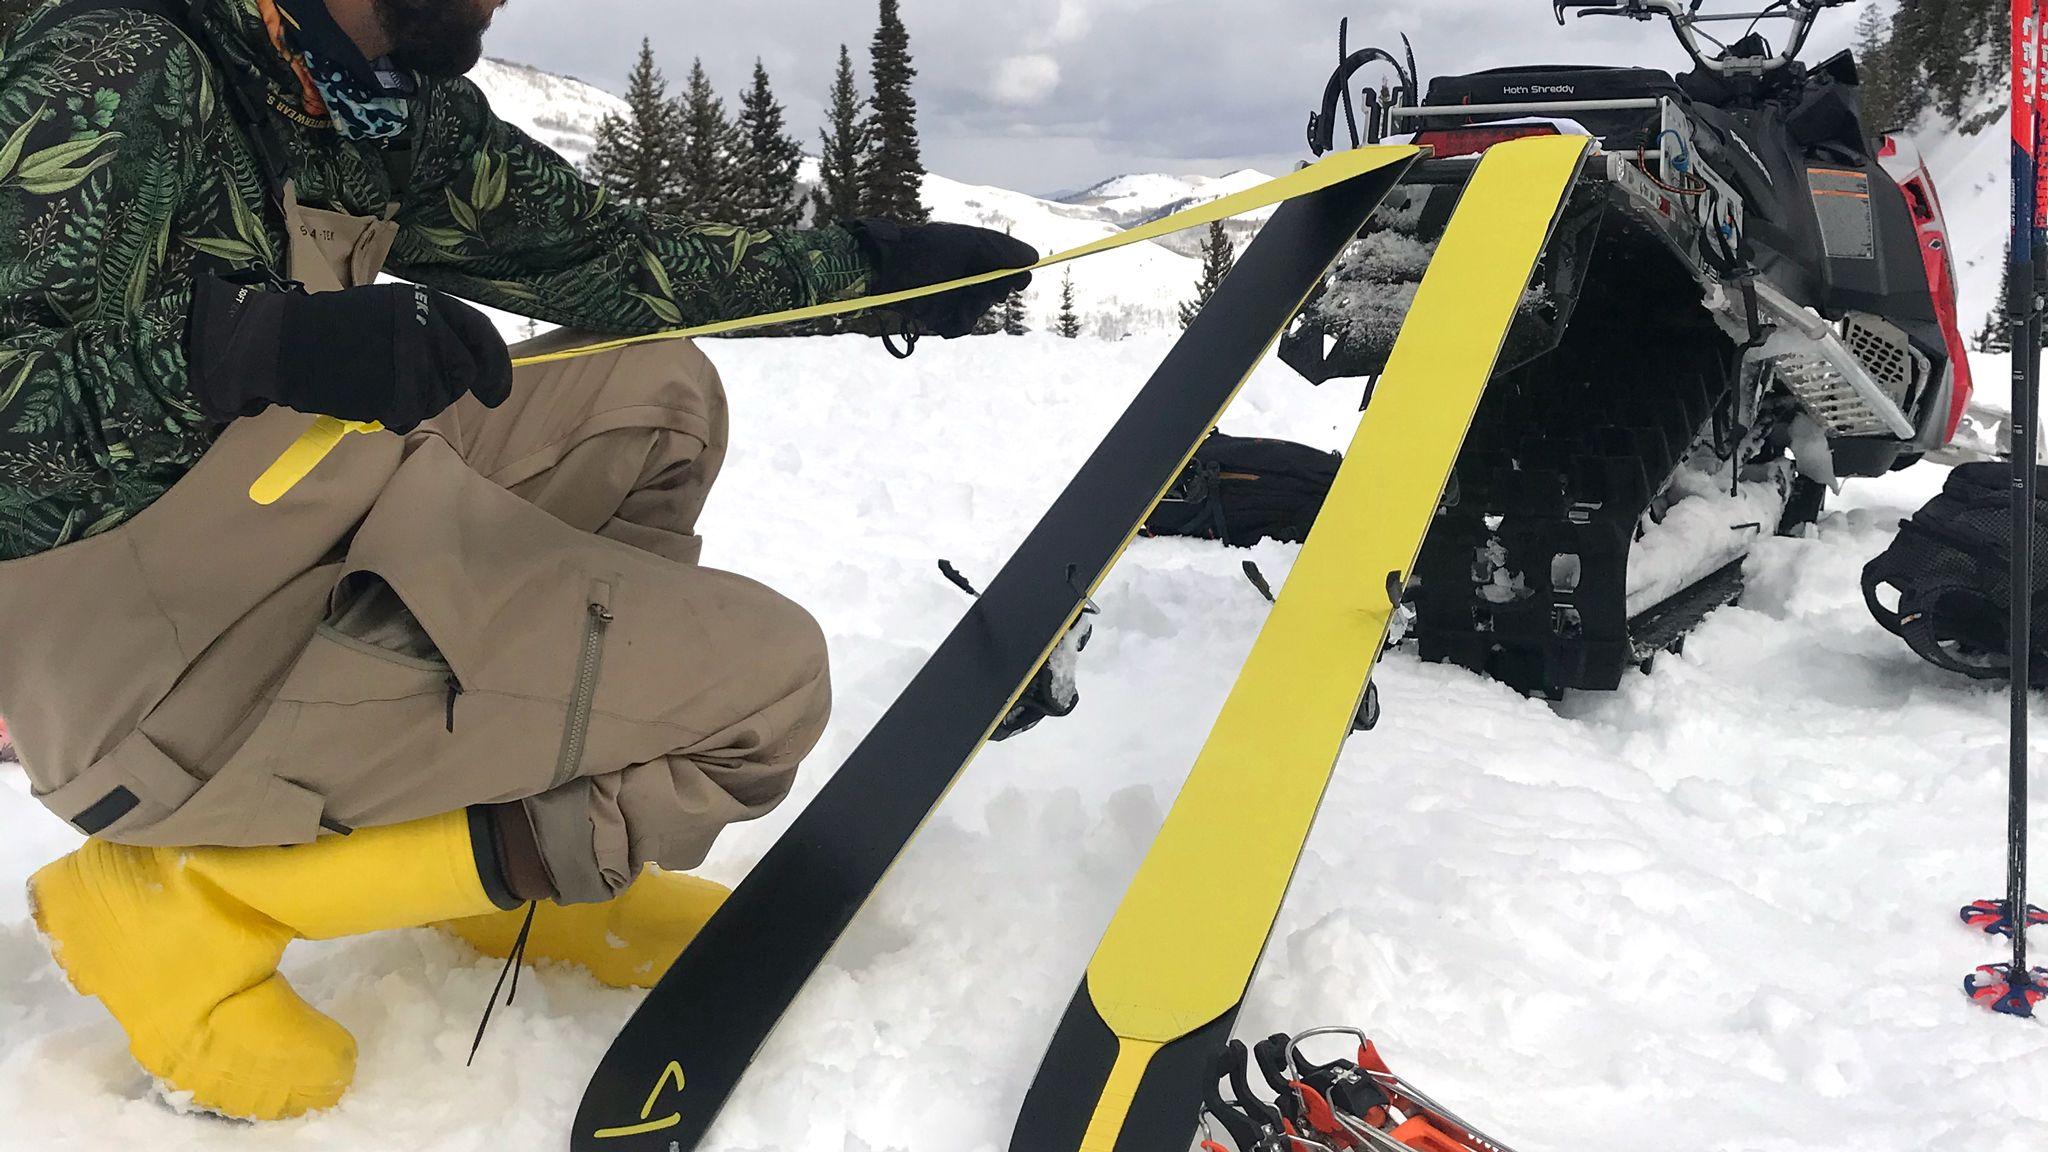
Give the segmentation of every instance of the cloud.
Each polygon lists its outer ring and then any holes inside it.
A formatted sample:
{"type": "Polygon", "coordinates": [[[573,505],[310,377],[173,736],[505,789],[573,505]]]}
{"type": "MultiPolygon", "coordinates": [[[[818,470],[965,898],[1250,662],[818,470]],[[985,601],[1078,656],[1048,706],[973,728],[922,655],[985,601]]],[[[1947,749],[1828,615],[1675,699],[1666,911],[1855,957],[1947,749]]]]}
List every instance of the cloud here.
{"type": "Polygon", "coordinates": [[[1041,104],[1059,88],[1062,72],[1059,62],[1047,54],[1031,54],[1005,59],[996,69],[990,89],[991,96],[1001,104],[1014,107],[1041,104]]]}
{"type": "Polygon", "coordinates": [[[1093,24],[1089,0],[1060,0],[1057,13],[1050,35],[1053,42],[1064,44],[1079,41],[1087,35],[1093,24]]]}

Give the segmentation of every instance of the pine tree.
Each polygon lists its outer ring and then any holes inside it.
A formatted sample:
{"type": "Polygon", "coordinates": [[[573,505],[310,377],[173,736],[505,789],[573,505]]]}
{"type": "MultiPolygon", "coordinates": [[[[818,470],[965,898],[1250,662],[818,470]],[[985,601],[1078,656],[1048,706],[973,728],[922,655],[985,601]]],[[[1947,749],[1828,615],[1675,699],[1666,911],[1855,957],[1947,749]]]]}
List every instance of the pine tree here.
{"type": "Polygon", "coordinates": [[[1866,126],[1873,132],[1882,132],[1903,126],[1913,117],[1908,109],[1893,47],[1893,19],[1880,4],[1863,8],[1856,29],[1856,57],[1859,69],[1866,126]]]}
{"type": "Polygon", "coordinates": [[[1077,339],[1081,333],[1081,322],[1076,308],[1073,277],[1071,267],[1064,275],[1061,290],[1061,304],[1054,329],[1056,334],[1066,339],[1077,339]]]}
{"type": "Polygon", "coordinates": [[[1970,106],[2001,87],[2010,45],[2010,7],[1997,0],[1920,0],[1900,6],[1891,21],[1891,36],[1887,48],[1903,122],[1931,110],[1967,133],[1979,130],[2001,113],[1993,112],[1965,121],[1970,106]]]}
{"type": "Polygon", "coordinates": [[[667,82],[656,66],[650,41],[644,39],[639,59],[629,81],[627,96],[628,112],[623,116],[608,114],[601,120],[596,133],[596,145],[586,164],[586,175],[621,203],[651,211],[671,211],[677,208],[681,193],[677,167],[684,136],[680,114],[667,94],[667,82]]]}
{"type": "Polygon", "coordinates": [[[2000,291],[1991,313],[1973,342],[1978,352],[1999,354],[2010,353],[2012,349],[2010,312],[2008,306],[2011,270],[2010,257],[2010,246],[2008,242],[2005,270],[2000,291]]]}
{"type": "Polygon", "coordinates": [[[865,103],[859,95],[849,49],[841,44],[838,70],[833,87],[828,119],[829,127],[821,131],[821,183],[811,196],[813,224],[827,224],[860,216],[862,203],[861,162],[868,145],[862,115],[865,103]]]}
{"type": "Polygon", "coordinates": [[[866,124],[869,146],[862,165],[862,214],[917,224],[930,219],[920,196],[925,170],[922,163],[916,104],[910,89],[916,74],[909,51],[909,35],[900,17],[898,0],[880,0],[880,23],[872,43],[870,64],[875,90],[866,124]]]}
{"type": "Polygon", "coordinates": [[[761,61],[757,58],[752,86],[744,99],[738,126],[742,144],[738,174],[737,206],[740,214],[736,222],[759,228],[793,227],[800,222],[802,211],[798,182],[803,156],[800,144],[785,134],[785,113],[772,91],[770,78],[761,61]]]}
{"type": "Polygon", "coordinates": [[[1222,281],[1234,265],[1236,251],[1222,221],[1217,221],[1210,225],[1207,239],[1203,247],[1203,265],[1195,299],[1180,306],[1179,319],[1183,329],[1189,327],[1207,304],[1222,281]]]}
{"type": "Polygon", "coordinates": [[[1007,335],[1016,336],[1026,335],[1030,330],[1028,324],[1023,289],[1017,289],[1008,294],[1001,307],[1001,331],[1007,335]]]}
{"type": "Polygon", "coordinates": [[[999,334],[1003,333],[1003,318],[1001,304],[992,305],[992,306],[977,319],[971,331],[971,335],[984,336],[999,334]]]}
{"type": "Polygon", "coordinates": [[[722,100],[716,94],[700,59],[694,62],[687,91],[680,104],[680,115],[686,136],[678,164],[678,186],[681,212],[700,219],[729,223],[741,223],[736,172],[743,142],[738,128],[729,120],[722,100]]]}

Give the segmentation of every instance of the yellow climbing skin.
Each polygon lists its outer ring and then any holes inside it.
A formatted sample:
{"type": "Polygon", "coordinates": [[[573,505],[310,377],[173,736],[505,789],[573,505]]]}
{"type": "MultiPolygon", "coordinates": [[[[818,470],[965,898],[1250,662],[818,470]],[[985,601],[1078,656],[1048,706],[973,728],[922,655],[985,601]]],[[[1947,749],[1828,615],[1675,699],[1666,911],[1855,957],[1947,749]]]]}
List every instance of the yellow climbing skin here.
{"type": "Polygon", "coordinates": [[[275,1121],[334,1106],[353,1080],[357,1046],[347,1029],[305,1003],[275,969],[293,938],[330,939],[472,915],[494,908],[477,877],[465,814],[459,813],[322,840],[314,844],[271,848],[142,848],[93,840],[30,877],[31,912],[65,975],[78,992],[98,998],[127,1034],[136,1062],[173,1090],[189,1092],[197,1106],[235,1118],[275,1121]]]}
{"type": "MultiPolygon", "coordinates": [[[[581,966],[601,983],[619,989],[652,987],[731,893],[725,886],[682,873],[650,868],[614,899],[605,903],[564,906],[549,902],[539,903],[524,955],[528,962],[546,960],[581,966]]],[[[524,909],[444,922],[440,925],[488,956],[508,957],[525,917],[524,909]]]]}
{"type": "Polygon", "coordinates": [[[1091,961],[1085,984],[1094,1007],[1119,1040],[1119,1057],[1093,1108],[1080,1152],[1110,1152],[1118,1141],[1146,1067],[1163,1046],[1216,1020],[1240,1002],[1269,934],[1339,753],[1348,736],[1390,622],[1389,579],[1404,581],[1414,563],[1501,347],[1587,147],[1585,138],[1560,135],[1495,146],[1481,161],[1439,245],[1319,521],[1350,520],[1352,528],[1312,533],[1178,798],[1091,961]]]}
{"type": "MultiPolygon", "coordinates": [[[[1338,153],[1277,179],[1044,258],[1029,268],[999,270],[924,287],[668,331],[605,340],[579,347],[514,359],[514,367],[527,367],[591,356],[646,343],[714,336],[877,309],[1003,279],[1022,271],[1035,271],[1148,241],[1283,203],[1412,158],[1419,150],[1411,145],[1380,145],[1338,153]]],[[[321,416],[249,489],[252,500],[267,506],[283,498],[350,434],[380,431],[380,426],[321,416]]]]}

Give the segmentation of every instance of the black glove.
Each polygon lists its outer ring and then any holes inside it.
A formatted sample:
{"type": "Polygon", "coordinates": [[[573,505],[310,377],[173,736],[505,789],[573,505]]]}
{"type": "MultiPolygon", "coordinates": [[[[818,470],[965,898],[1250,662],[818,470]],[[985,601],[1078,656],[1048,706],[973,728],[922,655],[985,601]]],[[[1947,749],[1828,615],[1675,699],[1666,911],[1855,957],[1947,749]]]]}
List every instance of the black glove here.
{"type": "MultiPolygon", "coordinates": [[[[864,219],[842,224],[859,242],[875,273],[871,289],[877,294],[886,294],[1008,268],[1026,268],[1037,263],[1040,254],[1030,245],[993,230],[948,223],[905,225],[886,219],[864,219]]],[[[979,320],[1000,300],[1032,283],[1029,271],[979,286],[894,305],[887,310],[914,324],[914,330],[950,339],[971,334],[979,320]]]]}
{"type": "Polygon", "coordinates": [[[243,285],[204,275],[196,281],[186,336],[192,389],[206,415],[221,422],[258,413],[273,404],[350,421],[379,422],[392,431],[406,433],[472,391],[488,408],[508,399],[512,380],[511,356],[503,340],[483,313],[439,291],[409,284],[372,285],[316,295],[275,285],[243,285]]]}

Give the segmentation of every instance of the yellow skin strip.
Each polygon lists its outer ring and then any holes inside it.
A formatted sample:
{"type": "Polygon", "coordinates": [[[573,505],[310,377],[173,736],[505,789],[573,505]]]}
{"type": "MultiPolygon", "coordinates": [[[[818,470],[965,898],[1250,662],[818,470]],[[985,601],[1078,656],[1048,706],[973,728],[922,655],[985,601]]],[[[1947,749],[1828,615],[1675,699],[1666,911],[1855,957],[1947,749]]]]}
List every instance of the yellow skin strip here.
{"type": "Polygon", "coordinates": [[[1120,1038],[1118,1055],[1079,1148],[1079,1152],[1113,1152],[1147,1067],[1163,1045],[1157,1042],[1120,1038]]]}
{"type": "Polygon", "coordinates": [[[1371,525],[1371,530],[1312,533],[1168,819],[1135,878],[1087,971],[1092,1004],[1123,1044],[1097,1116],[1087,1150],[1112,1148],[1137,1080],[1126,1064],[1217,1019],[1242,1000],[1385,639],[1390,616],[1386,576],[1409,574],[1527,284],[1584,157],[1586,139],[1549,136],[1502,144],[1485,154],[1445,234],[1321,515],[1371,525]],[[1168,951],[1161,941],[1196,942],[1168,951]]]}
{"type": "MultiPolygon", "coordinates": [[[[1134,245],[1283,203],[1413,157],[1421,150],[1405,144],[1349,150],[1252,188],[1047,257],[1028,268],[1005,269],[920,288],[657,333],[608,340],[575,348],[515,359],[514,367],[527,367],[590,356],[648,343],[712,336],[875,309],[998,281],[1022,271],[1035,271],[1134,245]]],[[[251,499],[266,506],[274,503],[302,481],[347,434],[380,431],[380,425],[342,421],[323,416],[251,487],[251,499]]]]}

